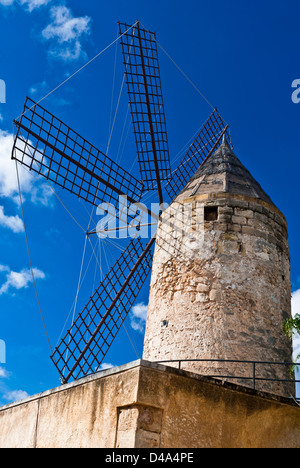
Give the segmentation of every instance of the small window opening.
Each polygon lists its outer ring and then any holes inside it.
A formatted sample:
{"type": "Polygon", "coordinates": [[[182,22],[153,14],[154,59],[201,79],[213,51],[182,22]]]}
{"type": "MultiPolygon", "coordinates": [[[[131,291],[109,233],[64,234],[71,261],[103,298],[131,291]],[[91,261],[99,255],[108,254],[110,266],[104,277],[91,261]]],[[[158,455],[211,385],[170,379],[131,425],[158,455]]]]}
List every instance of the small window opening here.
{"type": "Polygon", "coordinates": [[[207,221],[217,221],[218,219],[218,207],[216,206],[212,206],[214,207],[205,207],[204,210],[204,220],[207,221]]]}

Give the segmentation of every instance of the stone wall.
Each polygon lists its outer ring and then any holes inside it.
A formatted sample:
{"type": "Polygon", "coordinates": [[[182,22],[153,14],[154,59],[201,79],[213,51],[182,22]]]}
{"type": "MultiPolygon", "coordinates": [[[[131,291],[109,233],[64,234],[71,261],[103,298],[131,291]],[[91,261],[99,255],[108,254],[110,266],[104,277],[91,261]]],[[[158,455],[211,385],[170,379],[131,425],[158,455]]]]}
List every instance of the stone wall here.
{"type": "Polygon", "coordinates": [[[65,385],[31,398],[24,403],[11,405],[0,410],[0,448],[73,448],[114,447],[116,442],[118,419],[118,409],[135,401],[137,393],[139,369],[133,365],[128,368],[125,366],[118,372],[105,371],[102,378],[89,377],[74,383],[65,385]]]}
{"type": "MultiPolygon", "coordinates": [[[[220,193],[193,197],[172,204],[164,214],[158,232],[153,265],[144,351],[144,359],[155,361],[182,359],[215,359],[285,362],[292,361],[292,346],[281,330],[284,320],[291,315],[290,260],[286,219],[275,207],[257,199],[220,193]],[[205,209],[217,207],[217,220],[206,221],[205,209]]],[[[246,377],[252,374],[252,364],[185,363],[185,368],[211,375],[232,375],[246,377]]],[[[257,378],[290,379],[289,366],[265,366],[257,366],[257,378]]],[[[257,382],[259,388],[276,393],[287,395],[294,392],[294,386],[288,383],[257,382]]],[[[250,380],[239,380],[246,385],[251,385],[250,380]]]]}
{"type": "Polygon", "coordinates": [[[0,408],[0,448],[192,448],[300,448],[300,408],[290,400],[246,389],[242,387],[190,373],[143,361],[138,361],[121,367],[105,371],[98,374],[29,398],[24,401],[0,408]]]}

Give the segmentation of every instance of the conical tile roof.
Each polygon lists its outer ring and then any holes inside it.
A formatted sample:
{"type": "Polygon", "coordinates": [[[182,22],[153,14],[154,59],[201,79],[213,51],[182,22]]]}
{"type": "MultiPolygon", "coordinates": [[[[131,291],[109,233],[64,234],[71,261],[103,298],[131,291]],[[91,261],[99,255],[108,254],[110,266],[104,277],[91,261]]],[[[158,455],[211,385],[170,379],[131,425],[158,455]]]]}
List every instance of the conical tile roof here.
{"type": "Polygon", "coordinates": [[[275,205],[270,198],[251,174],[234,154],[225,137],[222,144],[218,149],[208,160],[204,162],[176,199],[178,201],[197,195],[213,193],[225,193],[242,195],[259,199],[273,205],[275,205]]]}

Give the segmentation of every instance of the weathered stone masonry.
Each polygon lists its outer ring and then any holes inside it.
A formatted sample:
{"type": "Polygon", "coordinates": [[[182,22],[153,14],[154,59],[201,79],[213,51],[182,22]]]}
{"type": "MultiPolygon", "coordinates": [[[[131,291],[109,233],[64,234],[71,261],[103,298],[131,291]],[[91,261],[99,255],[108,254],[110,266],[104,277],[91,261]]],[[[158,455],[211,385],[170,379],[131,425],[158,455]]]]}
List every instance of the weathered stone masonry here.
{"type": "MultiPolygon", "coordinates": [[[[155,361],[171,359],[215,359],[290,362],[292,358],[291,345],[282,332],[282,326],[285,319],[291,315],[290,262],[286,219],[231,151],[225,142],[212,159],[209,166],[198,173],[164,214],[158,232],[153,266],[144,352],[144,359],[155,361]]],[[[250,376],[252,371],[251,364],[188,363],[183,367],[206,374],[250,376]]],[[[257,366],[257,377],[289,379],[289,366],[265,366],[257,366]]],[[[293,390],[292,384],[261,382],[258,387],[275,393],[290,394],[293,390]]],[[[249,385],[251,381],[241,380],[242,384],[249,385]]]]}

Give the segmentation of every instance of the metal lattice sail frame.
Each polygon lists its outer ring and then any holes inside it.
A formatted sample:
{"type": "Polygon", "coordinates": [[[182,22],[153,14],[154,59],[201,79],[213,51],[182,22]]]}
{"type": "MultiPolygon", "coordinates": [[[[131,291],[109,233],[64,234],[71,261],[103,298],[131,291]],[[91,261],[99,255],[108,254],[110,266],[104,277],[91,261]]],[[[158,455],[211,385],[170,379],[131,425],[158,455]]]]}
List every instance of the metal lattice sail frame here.
{"type": "Polygon", "coordinates": [[[157,189],[160,203],[163,203],[161,182],[170,179],[171,175],[171,168],[165,115],[156,38],[155,34],[140,27],[139,23],[128,32],[130,25],[119,23],[126,79],[137,150],[141,176],[147,190],[157,189]]]}
{"type": "Polygon", "coordinates": [[[73,194],[95,206],[103,202],[117,204],[120,196],[127,196],[129,203],[136,203],[140,201],[144,189],[142,183],[118,165],[111,159],[52,114],[31,99],[27,97],[21,119],[13,121],[17,131],[13,149],[13,156],[19,163],[73,194]]]}
{"type": "Polygon", "coordinates": [[[212,113],[199,132],[191,146],[189,148],[176,170],[173,174],[172,179],[167,185],[166,189],[171,199],[174,199],[187,184],[195,172],[195,166],[197,168],[207,160],[216,150],[220,145],[224,136],[224,134],[231,143],[228,125],[224,122],[216,108],[212,113]]]}
{"type": "MultiPolygon", "coordinates": [[[[120,196],[125,196],[130,204],[139,202],[145,190],[157,190],[159,203],[163,204],[163,182],[170,198],[174,199],[197,170],[221,144],[224,134],[230,140],[227,126],[216,109],[206,122],[176,170],[172,175],[162,91],[156,38],[155,34],[143,28],[137,23],[130,27],[124,23],[119,23],[120,34],[129,100],[130,105],[141,179],[137,179],[56,117],[30,98],[26,99],[23,114],[14,123],[16,130],[12,157],[22,165],[96,207],[103,202],[116,205],[120,196]]],[[[55,349],[51,357],[64,383],[98,371],[117,334],[129,313],[151,269],[155,237],[146,245],[139,239],[132,240],[96,290],[82,311],[78,315],[70,328],[55,349]]],[[[157,215],[147,210],[151,217],[157,220],[157,215]]]]}
{"type": "Polygon", "coordinates": [[[118,332],[131,309],[150,271],[152,262],[152,247],[154,239],[145,248],[139,239],[133,239],[101,283],[82,312],[80,313],[70,329],[55,350],[51,358],[58,369],[64,382],[68,382],[72,378],[76,379],[80,377],[97,371],[104,359],[118,332]]]}

